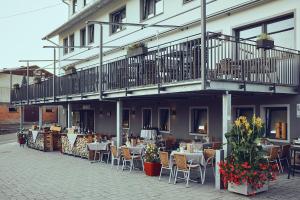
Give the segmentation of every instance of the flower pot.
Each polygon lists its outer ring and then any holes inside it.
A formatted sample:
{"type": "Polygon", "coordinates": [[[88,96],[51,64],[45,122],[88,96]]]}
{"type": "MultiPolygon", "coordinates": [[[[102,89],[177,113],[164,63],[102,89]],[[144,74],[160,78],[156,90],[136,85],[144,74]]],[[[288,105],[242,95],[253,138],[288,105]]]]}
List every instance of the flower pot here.
{"type": "Polygon", "coordinates": [[[159,176],[161,167],[161,164],[159,163],[149,162],[145,162],[144,165],[144,170],[146,175],[149,176],[159,176]]]}
{"type": "Polygon", "coordinates": [[[260,39],[256,41],[256,44],[258,50],[260,48],[265,49],[273,49],[274,47],[274,42],[273,40],[265,39],[260,39]]]}
{"type": "Polygon", "coordinates": [[[269,190],[268,189],[269,183],[267,182],[268,183],[264,184],[262,188],[257,189],[253,189],[251,184],[242,183],[241,185],[236,185],[233,183],[228,183],[228,191],[240,194],[246,195],[246,196],[255,194],[269,190]]]}
{"type": "Polygon", "coordinates": [[[148,51],[147,47],[143,46],[140,47],[127,49],[129,50],[127,50],[127,55],[128,57],[132,57],[140,55],[146,54],[148,51]]]}

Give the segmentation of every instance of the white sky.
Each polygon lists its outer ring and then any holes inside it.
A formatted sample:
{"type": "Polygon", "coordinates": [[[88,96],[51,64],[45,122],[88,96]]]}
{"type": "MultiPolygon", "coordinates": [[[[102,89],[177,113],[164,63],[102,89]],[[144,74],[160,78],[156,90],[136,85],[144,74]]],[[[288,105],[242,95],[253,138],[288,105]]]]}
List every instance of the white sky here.
{"type": "MultiPolygon", "coordinates": [[[[53,59],[53,49],[44,49],[43,46],[52,44],[46,41],[41,40],[44,36],[65,22],[68,17],[67,5],[63,4],[61,0],[0,0],[1,3],[0,10],[0,69],[5,68],[14,68],[25,64],[18,61],[22,59],[53,59]],[[42,8],[46,9],[34,11],[42,8]],[[21,14],[17,16],[13,16],[11,15],[21,14]],[[57,6],[46,8],[53,5],[57,6]]],[[[36,64],[42,67],[50,63],[41,62],[39,63],[30,63],[32,64],[36,64]]],[[[57,41],[56,37],[53,41],[57,41]]]]}

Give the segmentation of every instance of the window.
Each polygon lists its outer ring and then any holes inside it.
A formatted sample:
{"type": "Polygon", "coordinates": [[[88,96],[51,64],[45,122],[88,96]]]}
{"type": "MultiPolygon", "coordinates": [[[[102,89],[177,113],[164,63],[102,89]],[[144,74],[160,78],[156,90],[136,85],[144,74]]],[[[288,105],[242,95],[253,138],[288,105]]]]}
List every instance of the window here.
{"type": "Polygon", "coordinates": [[[84,0],[83,3],[84,7],[85,6],[91,3],[91,1],[94,1],[92,0],[84,0]]]}
{"type": "Polygon", "coordinates": [[[169,132],[170,130],[170,109],[168,108],[160,108],[159,111],[159,127],[160,131],[162,131],[169,132]]]}
{"type": "Polygon", "coordinates": [[[194,1],[192,0],[183,0],[184,5],[186,3],[188,3],[194,1]]]}
{"type": "Polygon", "coordinates": [[[74,32],[73,34],[69,36],[69,40],[70,52],[73,52],[74,50],[75,43],[74,38],[74,32]]]}
{"type": "Polygon", "coordinates": [[[52,108],[46,108],[46,110],[44,110],[48,113],[52,113],[53,112],[52,108]]]}
{"type": "Polygon", "coordinates": [[[86,28],[84,28],[80,30],[80,46],[86,46],[86,28]]]}
{"type": "Polygon", "coordinates": [[[142,19],[145,20],[155,16],[159,14],[163,13],[163,0],[141,0],[142,9],[142,19]]]}
{"type": "Polygon", "coordinates": [[[122,127],[125,129],[129,129],[130,125],[130,110],[128,109],[123,109],[122,122],[122,127]]]}
{"type": "Polygon", "coordinates": [[[73,13],[74,15],[78,10],[77,11],[78,7],[77,0],[73,0],[72,5],[72,6],[73,11],[72,9],[73,13]]]}
{"type": "Polygon", "coordinates": [[[149,108],[144,108],[142,111],[142,128],[144,129],[151,128],[152,126],[152,110],[149,108]]]}
{"type": "Polygon", "coordinates": [[[88,26],[88,42],[89,44],[94,42],[94,24],[92,24],[88,26]]]}
{"type": "Polygon", "coordinates": [[[190,108],[190,131],[191,133],[200,134],[208,134],[208,108],[207,108],[193,107],[195,108],[190,108]]]}
{"type": "Polygon", "coordinates": [[[289,138],[287,137],[288,131],[287,132],[288,127],[288,108],[286,107],[266,107],[264,108],[265,116],[265,130],[266,128],[265,137],[266,137],[270,139],[285,140],[286,140],[289,138]]]}
{"type": "MultiPolygon", "coordinates": [[[[126,7],[123,8],[115,12],[110,15],[110,21],[112,22],[119,23],[126,22],[126,7]]],[[[111,33],[115,33],[120,31],[124,29],[124,27],[119,25],[111,25],[111,33]]]]}
{"type": "Polygon", "coordinates": [[[17,108],[15,107],[9,107],[8,110],[10,112],[17,112],[17,108]]]}
{"type": "Polygon", "coordinates": [[[248,120],[251,120],[254,114],[254,107],[241,106],[239,107],[235,107],[233,110],[233,120],[237,119],[238,117],[243,116],[247,117],[248,120]]]}
{"type": "Polygon", "coordinates": [[[288,15],[279,17],[274,19],[268,20],[251,25],[246,27],[240,28],[236,30],[236,35],[239,37],[237,38],[256,40],[257,36],[258,36],[263,33],[270,35],[273,39],[276,46],[280,46],[288,48],[295,48],[295,32],[294,17],[293,13],[288,15]]]}
{"type": "Polygon", "coordinates": [[[63,44],[64,50],[63,48],[63,53],[66,54],[68,53],[68,38],[67,37],[63,39],[63,44]]]}

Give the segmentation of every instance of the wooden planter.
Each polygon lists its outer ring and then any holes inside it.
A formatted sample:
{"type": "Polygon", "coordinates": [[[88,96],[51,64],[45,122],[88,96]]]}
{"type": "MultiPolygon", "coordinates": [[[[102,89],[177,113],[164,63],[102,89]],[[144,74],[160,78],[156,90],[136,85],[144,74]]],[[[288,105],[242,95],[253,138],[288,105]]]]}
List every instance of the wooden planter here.
{"type": "Polygon", "coordinates": [[[143,46],[135,48],[129,48],[127,51],[127,55],[128,57],[132,57],[140,55],[146,54],[148,51],[147,47],[143,46]]]}
{"type": "Polygon", "coordinates": [[[68,68],[65,70],[65,74],[68,75],[75,74],[76,72],[76,68],[72,67],[73,68],[68,68]]]}
{"type": "Polygon", "coordinates": [[[228,183],[228,191],[244,195],[248,196],[251,195],[263,192],[268,190],[269,183],[266,183],[262,188],[255,190],[254,190],[250,184],[248,185],[247,185],[244,183],[240,185],[236,185],[232,183],[228,183]]]}
{"type": "Polygon", "coordinates": [[[159,176],[161,167],[161,164],[159,163],[145,162],[144,165],[144,170],[146,175],[149,176],[159,176]]]}
{"type": "Polygon", "coordinates": [[[260,48],[265,49],[273,49],[274,47],[274,41],[272,40],[264,39],[260,39],[256,41],[257,50],[258,49],[260,48]]]}

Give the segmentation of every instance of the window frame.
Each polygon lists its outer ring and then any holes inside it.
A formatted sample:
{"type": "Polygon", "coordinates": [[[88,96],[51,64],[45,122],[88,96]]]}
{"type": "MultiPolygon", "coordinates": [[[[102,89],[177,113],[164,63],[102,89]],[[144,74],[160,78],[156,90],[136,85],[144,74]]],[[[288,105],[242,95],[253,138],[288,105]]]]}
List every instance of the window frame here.
{"type": "Polygon", "coordinates": [[[75,15],[73,14],[77,13],[78,9],[77,11],[78,7],[78,0],[72,0],[72,14],[75,15]]]}
{"type": "Polygon", "coordinates": [[[171,111],[170,107],[159,107],[158,110],[158,128],[160,132],[165,133],[171,133],[171,111]],[[168,120],[169,130],[161,130],[160,123],[160,111],[163,110],[168,110],[168,120]]]}
{"type": "Polygon", "coordinates": [[[73,33],[69,35],[69,53],[74,52],[75,48],[74,49],[75,43],[75,33],[73,33]],[[71,39],[72,37],[72,41],[71,39]]]}
{"type": "Polygon", "coordinates": [[[123,108],[122,113],[122,129],[129,130],[130,128],[130,124],[131,120],[130,117],[130,113],[131,109],[129,108],[123,108]],[[129,111],[128,112],[128,116],[129,114],[128,119],[128,127],[124,127],[123,125],[124,119],[123,115],[125,110],[129,111]]]}
{"type": "MultiPolygon", "coordinates": [[[[153,16],[149,17],[149,14],[146,18],[145,16],[144,9],[144,2],[148,0],[140,0],[140,21],[145,21],[151,19],[164,13],[164,0],[159,0],[158,1],[162,1],[162,12],[157,14],[156,11],[156,7],[154,4],[154,12],[153,16]]],[[[157,0],[149,0],[152,1],[157,1],[157,0]]],[[[155,3],[156,5],[156,2],[155,3]]]]}
{"type": "Polygon", "coordinates": [[[88,35],[87,36],[88,40],[88,44],[93,44],[95,41],[95,25],[94,24],[90,24],[89,26],[88,24],[88,32],[87,30],[88,35]],[[92,31],[93,29],[93,37],[91,37],[91,27],[93,27],[92,31]]]}
{"type": "Polygon", "coordinates": [[[144,110],[150,110],[151,114],[150,123],[150,127],[154,126],[153,125],[153,112],[152,108],[148,107],[143,107],[142,110],[142,130],[144,127],[144,110]]]}
{"type": "Polygon", "coordinates": [[[66,37],[64,38],[63,39],[63,55],[67,55],[69,52],[69,39],[70,38],[66,37]]]}
{"type": "Polygon", "coordinates": [[[189,109],[189,135],[200,136],[209,136],[209,107],[207,106],[190,106],[189,109]],[[194,133],[192,130],[192,125],[191,127],[192,119],[192,110],[194,109],[206,109],[207,113],[207,132],[206,134],[198,133],[194,133]]]}
{"type": "MultiPolygon", "coordinates": [[[[112,22],[113,22],[113,16],[117,13],[118,13],[124,9],[125,9],[125,20],[127,17],[127,11],[126,6],[127,5],[123,6],[118,9],[114,11],[109,14],[109,21],[112,22]]],[[[113,25],[110,25],[109,27],[109,31],[110,35],[112,35],[120,32],[126,29],[126,27],[124,26],[118,25],[120,26],[120,30],[118,31],[113,32],[113,25]]]]}
{"type": "Polygon", "coordinates": [[[268,140],[274,142],[289,143],[291,139],[290,136],[290,121],[291,123],[290,116],[290,104],[265,104],[260,106],[260,111],[261,117],[264,123],[266,124],[266,120],[265,122],[266,116],[266,108],[277,108],[286,107],[287,109],[287,138],[286,140],[280,139],[274,139],[268,138],[268,140]]]}
{"type": "Polygon", "coordinates": [[[87,34],[86,27],[82,28],[80,30],[80,45],[81,47],[86,46],[87,34]],[[84,39],[83,36],[83,31],[84,33],[84,39]]]}

